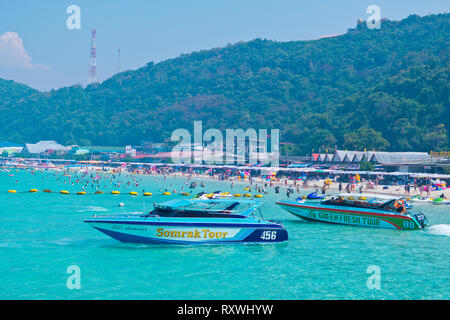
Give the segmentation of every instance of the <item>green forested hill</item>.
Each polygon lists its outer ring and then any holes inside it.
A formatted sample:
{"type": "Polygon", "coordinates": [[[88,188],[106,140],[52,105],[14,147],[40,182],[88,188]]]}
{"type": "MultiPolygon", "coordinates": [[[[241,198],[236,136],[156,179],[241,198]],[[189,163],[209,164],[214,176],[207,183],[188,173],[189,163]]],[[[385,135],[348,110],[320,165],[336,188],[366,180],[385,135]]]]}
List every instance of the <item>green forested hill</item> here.
{"type": "Polygon", "coordinates": [[[411,16],[401,21],[383,21],[380,30],[369,30],[363,22],[341,36],[310,41],[277,42],[259,39],[210,50],[188,54],[156,64],[150,63],[138,70],[123,72],[99,84],[90,85],[86,88],[75,86],[43,93],[9,81],[0,80],[0,141],[33,142],[49,138],[67,144],[123,145],[138,143],[143,140],[152,141],[167,140],[173,130],[180,127],[192,130],[193,120],[203,120],[203,128],[257,128],[280,129],[282,142],[294,143],[290,152],[302,153],[335,148],[393,150],[401,151],[450,149],[449,56],[449,13],[423,17],[411,16]]]}

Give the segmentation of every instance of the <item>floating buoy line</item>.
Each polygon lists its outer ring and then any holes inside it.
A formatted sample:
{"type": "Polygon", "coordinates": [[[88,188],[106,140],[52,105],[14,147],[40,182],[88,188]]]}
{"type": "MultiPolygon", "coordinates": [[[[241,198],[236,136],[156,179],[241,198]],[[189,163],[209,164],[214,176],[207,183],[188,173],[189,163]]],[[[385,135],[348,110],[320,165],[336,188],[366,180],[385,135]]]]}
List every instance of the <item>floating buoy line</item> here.
{"type": "MultiPolygon", "coordinates": [[[[106,194],[102,191],[98,190],[92,193],[89,193],[85,191],[72,192],[72,193],[67,190],[61,190],[55,192],[49,189],[43,189],[42,192],[45,193],[49,193],[67,195],[89,195],[106,194]]],[[[147,197],[154,195],[150,192],[144,192],[141,194],[135,191],[130,191],[127,193],[122,193],[116,190],[112,190],[109,194],[114,195],[130,195],[135,197],[141,195],[147,197]]],[[[6,191],[6,193],[14,194],[19,193],[39,193],[39,189],[33,188],[26,191],[19,191],[12,189],[6,191]]],[[[232,195],[235,197],[247,197],[262,198],[264,195],[258,194],[252,195],[248,193],[243,194],[237,193],[232,195]]],[[[172,195],[172,193],[167,191],[162,193],[163,196],[172,195]]],[[[184,196],[190,196],[191,194],[187,192],[182,192],[181,195],[184,196]]],[[[301,198],[306,198],[305,196],[301,198]]]]}
{"type": "MultiPolygon", "coordinates": [[[[67,190],[63,190],[57,191],[55,192],[49,189],[45,189],[41,191],[44,193],[57,193],[65,195],[70,195],[68,194],[77,195],[89,195],[100,194],[104,194],[104,192],[99,190],[96,191],[92,193],[89,193],[85,191],[70,192],[67,190]]],[[[38,193],[39,191],[38,189],[32,188],[34,189],[30,189],[27,191],[19,191],[12,189],[6,191],[6,193],[12,193],[10,194],[21,193],[38,193]]],[[[137,196],[141,195],[137,192],[135,191],[131,191],[127,194],[133,196],[137,196]]],[[[115,195],[120,195],[121,193],[120,191],[114,190],[110,192],[110,194],[115,195]]],[[[143,195],[141,196],[151,196],[154,195],[150,192],[145,192],[141,194],[143,195]]],[[[168,192],[165,192],[161,194],[164,195],[169,195],[172,193],[168,192]]]]}

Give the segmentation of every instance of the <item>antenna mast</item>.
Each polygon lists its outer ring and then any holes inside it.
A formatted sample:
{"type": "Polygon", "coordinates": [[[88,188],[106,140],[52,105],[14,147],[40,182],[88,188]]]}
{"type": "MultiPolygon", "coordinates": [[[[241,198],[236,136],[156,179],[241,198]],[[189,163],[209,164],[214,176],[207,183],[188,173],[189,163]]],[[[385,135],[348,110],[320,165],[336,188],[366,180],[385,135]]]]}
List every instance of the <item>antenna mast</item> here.
{"type": "Polygon", "coordinates": [[[91,46],[90,65],[89,80],[89,84],[96,83],[97,81],[97,74],[96,55],[96,31],[94,28],[92,31],[91,46]]]}
{"type": "Polygon", "coordinates": [[[120,47],[118,50],[118,60],[117,73],[121,72],[120,71],[120,47]]]}

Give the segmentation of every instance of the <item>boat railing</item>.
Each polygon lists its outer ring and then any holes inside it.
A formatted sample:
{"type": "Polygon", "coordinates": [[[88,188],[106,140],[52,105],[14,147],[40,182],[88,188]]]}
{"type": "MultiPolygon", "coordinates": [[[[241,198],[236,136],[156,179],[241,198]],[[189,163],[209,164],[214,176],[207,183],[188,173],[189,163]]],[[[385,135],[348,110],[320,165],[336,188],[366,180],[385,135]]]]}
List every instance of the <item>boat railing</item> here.
{"type": "Polygon", "coordinates": [[[217,209],[199,208],[179,207],[161,206],[157,206],[154,208],[159,209],[167,210],[180,211],[184,211],[188,212],[190,211],[210,213],[224,213],[222,212],[231,213],[238,213],[242,211],[236,210],[217,209]]]}
{"type": "Polygon", "coordinates": [[[399,213],[393,208],[392,209],[393,204],[399,199],[393,199],[383,203],[378,203],[361,201],[353,200],[349,200],[338,198],[331,198],[333,199],[329,199],[322,202],[324,204],[340,206],[350,206],[359,208],[374,209],[385,210],[383,211],[391,212],[395,214],[399,213]]]}
{"type": "MultiPolygon", "coordinates": [[[[221,214],[235,214],[240,215],[247,216],[258,208],[261,204],[252,205],[245,209],[238,210],[226,209],[231,206],[223,208],[218,209],[214,209],[209,207],[203,208],[199,207],[181,206],[168,206],[160,204],[154,204],[155,209],[182,211],[188,212],[191,211],[208,213],[221,214]]],[[[239,204],[239,202],[234,202],[233,205],[239,204]]]]}

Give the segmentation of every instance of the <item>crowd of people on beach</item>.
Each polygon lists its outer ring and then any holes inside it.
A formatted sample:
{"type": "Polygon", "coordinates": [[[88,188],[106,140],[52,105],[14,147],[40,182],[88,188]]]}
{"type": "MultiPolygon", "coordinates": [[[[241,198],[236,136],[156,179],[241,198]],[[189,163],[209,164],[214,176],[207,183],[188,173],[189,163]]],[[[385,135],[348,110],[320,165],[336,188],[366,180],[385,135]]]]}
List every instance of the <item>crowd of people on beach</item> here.
{"type": "MultiPolygon", "coordinates": [[[[448,181],[428,178],[397,177],[388,175],[362,176],[355,174],[300,173],[296,175],[283,172],[268,174],[262,174],[257,170],[245,170],[221,168],[217,169],[207,168],[164,167],[149,166],[124,170],[105,168],[96,171],[88,170],[58,170],[46,169],[56,180],[66,185],[79,186],[82,191],[93,192],[105,189],[113,189],[128,188],[137,190],[142,187],[142,192],[146,192],[143,177],[153,175],[155,183],[161,182],[160,191],[165,192],[177,193],[197,188],[197,180],[200,180],[200,187],[203,191],[207,191],[206,180],[216,180],[224,183],[232,190],[237,183],[246,185],[248,189],[261,194],[268,194],[271,190],[277,194],[282,193],[282,187],[288,198],[295,193],[299,194],[307,190],[325,194],[331,191],[353,193],[371,192],[375,193],[394,194],[408,196],[417,195],[429,197],[438,193],[444,199],[448,181]],[[179,177],[187,179],[181,186],[177,183],[173,183],[168,180],[169,176],[175,178],[179,177]]],[[[36,174],[37,170],[30,169],[30,174],[36,174]]]]}

